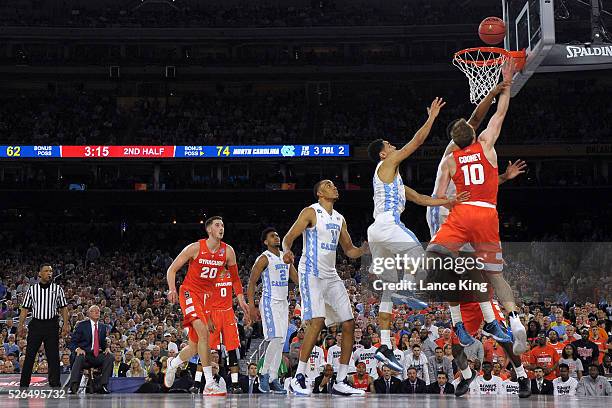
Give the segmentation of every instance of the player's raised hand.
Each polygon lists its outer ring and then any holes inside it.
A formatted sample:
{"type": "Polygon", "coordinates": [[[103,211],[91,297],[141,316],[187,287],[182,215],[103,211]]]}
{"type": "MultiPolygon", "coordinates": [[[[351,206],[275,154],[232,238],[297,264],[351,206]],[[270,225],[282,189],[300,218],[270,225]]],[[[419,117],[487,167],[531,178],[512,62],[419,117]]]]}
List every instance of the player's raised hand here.
{"type": "Polygon", "coordinates": [[[525,173],[527,166],[527,165],[524,160],[518,159],[513,164],[510,160],[508,163],[508,166],[505,171],[506,179],[509,180],[514,178],[521,174],[525,173]]]}
{"type": "Polygon", "coordinates": [[[432,102],[430,107],[427,108],[427,111],[430,118],[435,119],[438,115],[442,107],[445,106],[446,102],[444,102],[442,98],[436,97],[433,102],[432,102]]]}
{"type": "Polygon", "coordinates": [[[283,262],[287,264],[293,264],[295,260],[295,256],[291,250],[287,250],[289,251],[285,251],[283,255],[283,262]]]}

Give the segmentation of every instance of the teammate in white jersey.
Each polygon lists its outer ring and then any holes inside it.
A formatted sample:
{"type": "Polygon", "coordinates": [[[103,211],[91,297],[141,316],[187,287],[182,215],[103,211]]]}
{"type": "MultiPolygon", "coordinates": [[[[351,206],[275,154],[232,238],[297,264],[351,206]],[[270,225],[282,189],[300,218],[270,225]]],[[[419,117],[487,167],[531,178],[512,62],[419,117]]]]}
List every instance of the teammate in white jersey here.
{"type": "Polygon", "coordinates": [[[283,260],[291,265],[294,261],[294,255],[291,249],[296,237],[303,235],[303,249],[298,268],[302,301],[302,311],[303,319],[309,322],[300,352],[297,373],[290,385],[295,393],[308,396],[312,391],[306,388],[304,375],[308,358],[320,332],[325,327],[326,319],[331,323],[342,323],[342,338],[340,364],[337,377],[337,382],[332,389],[333,393],[343,395],[364,395],[365,393],[350,387],[345,381],[354,340],[353,333],[355,327],[352,309],[348,294],[343,282],[336,271],[336,252],[338,244],[349,258],[358,258],[368,252],[367,241],[360,247],[355,247],[348,232],[345,220],[333,207],[339,196],[337,188],[331,180],[322,180],[315,185],[314,190],[318,202],[302,210],[296,221],[283,239],[283,260]]]}
{"type": "MultiPolygon", "coordinates": [[[[407,199],[421,205],[428,206],[452,205],[454,200],[443,198],[437,199],[417,193],[405,185],[398,170],[400,164],[424,143],[440,110],[445,104],[441,98],[436,98],[428,109],[428,119],[409,142],[399,149],[385,140],[378,139],[369,144],[368,153],[371,160],[378,163],[373,178],[374,223],[368,228],[368,240],[372,254],[372,272],[384,282],[399,282],[398,271],[394,268],[383,268],[385,258],[392,258],[398,255],[405,256],[417,262],[423,259],[424,252],[421,244],[413,232],[408,229],[400,219],[407,199]]],[[[381,345],[375,357],[395,371],[403,372],[403,367],[393,354],[391,344],[392,292],[383,290],[379,311],[379,324],[381,328],[381,345]]],[[[415,280],[409,276],[418,271],[407,269],[403,271],[404,280],[415,280]]]]}
{"type": "Polygon", "coordinates": [[[369,376],[374,380],[378,379],[379,375],[377,369],[378,361],[375,357],[376,352],[377,348],[372,345],[371,337],[367,335],[363,337],[361,342],[364,347],[354,351],[352,359],[354,363],[361,362],[365,363],[366,367],[366,371],[369,376]]]}
{"type": "Polygon", "coordinates": [[[265,339],[268,343],[262,368],[260,372],[259,385],[260,390],[264,393],[272,392],[281,394],[286,392],[278,380],[278,371],[282,358],[282,353],[288,328],[288,282],[290,278],[297,285],[299,281],[296,268],[283,262],[279,235],[274,228],[267,228],[262,232],[261,241],[268,248],[257,259],[252,268],[247,290],[250,314],[253,319],[257,319],[258,315],[262,316],[262,323],[265,339]],[[262,283],[262,295],[260,302],[259,311],[254,304],[254,299],[257,282],[261,277],[262,283]]]}
{"type": "Polygon", "coordinates": [[[342,332],[338,332],[336,335],[336,343],[327,350],[327,356],[326,360],[327,364],[331,365],[335,373],[337,374],[339,369],[340,363],[341,349],[340,345],[342,342],[342,332]]]}
{"type": "Polygon", "coordinates": [[[503,381],[500,377],[492,375],[492,363],[486,360],[482,365],[483,375],[476,377],[470,384],[470,394],[481,395],[504,395],[505,391],[503,381]]]}
{"type": "Polygon", "coordinates": [[[553,395],[558,396],[568,395],[569,396],[575,396],[578,385],[578,382],[576,378],[570,377],[569,369],[569,365],[562,363],[559,366],[560,377],[555,378],[552,382],[553,384],[553,395]]]}

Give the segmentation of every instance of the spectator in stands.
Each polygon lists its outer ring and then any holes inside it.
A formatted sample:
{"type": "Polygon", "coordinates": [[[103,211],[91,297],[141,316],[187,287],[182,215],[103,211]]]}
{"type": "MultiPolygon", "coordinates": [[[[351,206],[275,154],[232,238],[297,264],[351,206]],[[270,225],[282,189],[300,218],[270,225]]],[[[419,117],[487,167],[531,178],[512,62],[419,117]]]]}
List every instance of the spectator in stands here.
{"type": "MultiPolygon", "coordinates": [[[[435,355],[435,351],[437,346],[433,339],[431,337],[429,329],[423,328],[420,332],[420,337],[422,350],[425,355],[428,359],[435,355]]],[[[406,342],[408,342],[408,337],[406,334],[406,342]]],[[[432,325],[433,326],[437,331],[437,327],[432,325]]]]}
{"type": "Polygon", "coordinates": [[[576,349],[574,345],[570,343],[571,344],[565,344],[561,357],[558,364],[564,364],[568,365],[569,369],[569,374],[572,378],[576,378],[579,382],[583,374],[583,370],[582,361],[577,357],[577,353],[576,349]]]}
{"type": "Polygon", "coordinates": [[[4,362],[3,367],[3,373],[6,374],[13,374],[15,373],[14,366],[11,362],[7,360],[7,361],[4,362]]]}
{"type": "Polygon", "coordinates": [[[430,379],[429,362],[424,354],[421,353],[421,349],[420,345],[416,344],[412,348],[412,353],[405,352],[404,357],[403,363],[404,367],[414,367],[417,371],[417,375],[420,379],[424,380],[426,384],[431,383],[430,379]]]}
{"type": "Polygon", "coordinates": [[[612,387],[607,379],[603,376],[599,375],[599,366],[593,363],[588,366],[589,376],[583,376],[578,385],[576,393],[577,396],[608,396],[612,395],[612,387]]]}
{"type": "Polygon", "coordinates": [[[559,367],[560,376],[553,381],[553,395],[558,396],[562,396],[566,395],[571,396],[575,396],[578,384],[578,381],[574,378],[570,377],[569,372],[569,367],[567,364],[561,363],[559,367]]]}
{"type": "Polygon", "coordinates": [[[126,377],[141,377],[143,378],[147,376],[147,375],[138,359],[135,358],[131,360],[130,368],[126,373],[126,377]]]}
{"type": "Polygon", "coordinates": [[[127,377],[127,372],[130,368],[130,366],[122,361],[122,355],[121,351],[114,351],[114,359],[112,373],[112,377],[116,378],[119,377],[127,377]]]}
{"type": "Polygon", "coordinates": [[[9,334],[7,338],[7,342],[4,345],[5,354],[7,355],[12,353],[18,355],[20,351],[18,346],[15,342],[15,335],[13,334],[9,334]]]}
{"type": "Polygon", "coordinates": [[[581,361],[583,367],[589,367],[589,365],[593,363],[597,364],[599,357],[599,349],[596,344],[589,340],[589,328],[584,328],[581,333],[582,338],[571,343],[574,345],[577,351],[577,356],[581,361]]]}
{"type": "Polygon", "coordinates": [[[61,358],[60,367],[60,374],[70,374],[71,371],[70,356],[69,354],[63,354],[61,358]]]}
{"type": "Polygon", "coordinates": [[[254,363],[250,363],[248,366],[248,375],[240,378],[239,382],[242,389],[243,393],[248,394],[258,394],[262,392],[259,389],[259,381],[257,373],[257,365],[254,363]]]}
{"type": "Polygon", "coordinates": [[[437,347],[435,351],[435,355],[429,358],[429,373],[437,373],[442,372],[446,373],[448,378],[454,378],[454,373],[452,367],[452,362],[445,357],[442,347],[437,347]]]}

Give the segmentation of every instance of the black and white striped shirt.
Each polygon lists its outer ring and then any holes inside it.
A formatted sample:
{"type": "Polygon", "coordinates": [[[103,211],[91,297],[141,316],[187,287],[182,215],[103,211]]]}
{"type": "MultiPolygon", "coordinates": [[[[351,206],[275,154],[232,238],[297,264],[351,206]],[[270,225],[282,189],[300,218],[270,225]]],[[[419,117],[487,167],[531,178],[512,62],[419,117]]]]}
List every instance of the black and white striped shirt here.
{"type": "Polygon", "coordinates": [[[22,306],[24,308],[30,309],[32,312],[32,317],[36,319],[47,320],[55,318],[58,314],[58,309],[65,307],[67,303],[63,289],[58,285],[54,283],[44,287],[39,283],[30,286],[23,301],[22,306]]]}

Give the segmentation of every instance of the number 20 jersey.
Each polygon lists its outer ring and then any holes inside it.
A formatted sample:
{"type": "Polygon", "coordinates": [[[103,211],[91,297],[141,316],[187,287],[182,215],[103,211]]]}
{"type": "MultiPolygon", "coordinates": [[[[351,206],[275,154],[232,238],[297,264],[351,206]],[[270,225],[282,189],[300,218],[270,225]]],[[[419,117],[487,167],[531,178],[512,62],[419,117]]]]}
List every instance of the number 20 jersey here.
{"type": "Polygon", "coordinates": [[[496,205],[498,189],[498,169],[493,167],[489,161],[485,156],[482,146],[480,142],[476,142],[460,150],[453,152],[456,167],[456,171],[452,179],[456,186],[457,194],[466,191],[470,193],[470,202],[483,202],[496,205]]]}
{"type": "Polygon", "coordinates": [[[200,246],[198,256],[189,262],[188,271],[182,286],[185,289],[210,295],[215,291],[215,285],[219,276],[225,272],[225,267],[227,259],[227,247],[226,243],[222,242],[216,252],[210,252],[205,239],[198,240],[200,246]]]}

